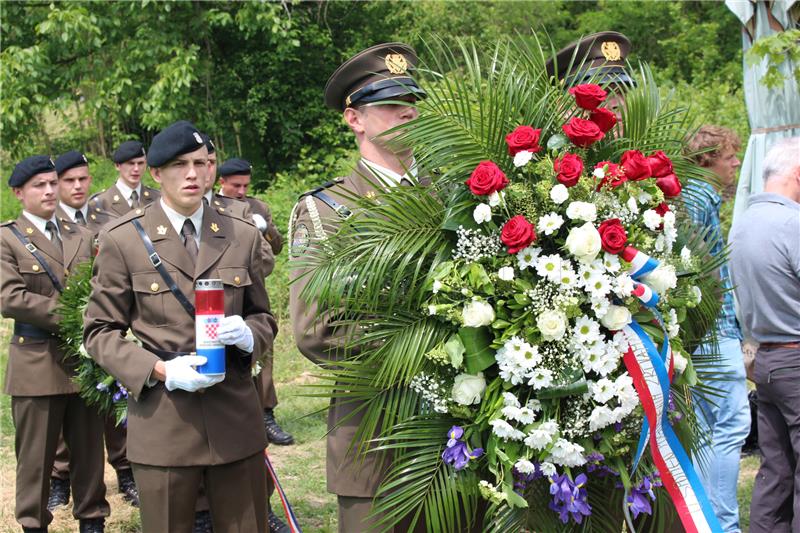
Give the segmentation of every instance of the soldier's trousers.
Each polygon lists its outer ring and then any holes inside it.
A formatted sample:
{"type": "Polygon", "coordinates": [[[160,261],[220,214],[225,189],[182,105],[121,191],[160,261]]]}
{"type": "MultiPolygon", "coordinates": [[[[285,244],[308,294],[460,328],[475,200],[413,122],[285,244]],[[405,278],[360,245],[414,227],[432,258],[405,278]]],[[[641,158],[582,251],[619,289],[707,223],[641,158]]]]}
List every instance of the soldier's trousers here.
{"type": "Polygon", "coordinates": [[[263,533],[267,532],[267,474],[262,451],[251,456],[229,464],[210,466],[162,467],[132,463],[134,477],[139,491],[143,533],[192,533],[198,492],[202,481],[209,504],[214,533],[263,533]]]}
{"type": "MultiPolygon", "coordinates": [[[[131,468],[126,455],[127,428],[123,425],[116,426],[115,416],[113,414],[107,416],[104,421],[104,437],[108,463],[117,471],[131,468]]],[[[64,480],[69,479],[69,452],[62,434],[59,438],[59,442],[52,471],[52,477],[64,480]]]]}
{"type": "Polygon", "coordinates": [[[109,515],[110,509],[105,497],[106,490],[103,480],[104,462],[102,436],[103,422],[96,410],[90,407],[76,394],[33,397],[12,396],[12,415],[15,427],[16,479],[16,500],[15,517],[23,527],[46,528],[54,516],[47,509],[50,485],[50,477],[59,436],[63,432],[67,444],[74,452],[70,455],[71,483],[73,498],[73,517],[80,519],[97,518],[109,515]]]}
{"type": "Polygon", "coordinates": [[[750,533],[800,533],[800,466],[797,461],[800,456],[800,369],[800,348],[777,348],[769,349],[759,348],[756,357],[756,377],[758,396],[758,444],[763,457],[753,491],[750,516],[750,533]]]}
{"type": "Polygon", "coordinates": [[[276,391],[273,380],[273,357],[271,354],[264,358],[263,366],[262,370],[254,379],[258,396],[261,402],[263,409],[273,409],[277,406],[278,402],[276,391]]]}

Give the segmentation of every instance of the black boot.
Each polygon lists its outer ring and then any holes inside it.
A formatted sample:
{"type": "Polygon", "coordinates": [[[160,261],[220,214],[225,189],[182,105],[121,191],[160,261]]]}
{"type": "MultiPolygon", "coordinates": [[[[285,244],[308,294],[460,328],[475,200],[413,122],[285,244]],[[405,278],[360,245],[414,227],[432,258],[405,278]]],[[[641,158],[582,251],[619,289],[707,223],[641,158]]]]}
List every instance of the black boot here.
{"type": "Polygon", "coordinates": [[[47,527],[36,528],[32,527],[28,527],[22,526],[23,533],[45,533],[49,532],[47,527]]]}
{"type": "Polygon", "coordinates": [[[210,511],[205,510],[203,511],[197,511],[195,515],[195,520],[193,528],[193,533],[213,533],[213,529],[210,511]]]}
{"type": "Polygon", "coordinates": [[[56,507],[68,504],[70,499],[70,483],[69,479],[64,480],[53,477],[51,479],[50,492],[47,505],[47,509],[52,512],[56,507]]]}
{"type": "Polygon", "coordinates": [[[263,418],[266,434],[269,442],[279,445],[290,445],[294,443],[293,436],[284,431],[278,424],[274,417],[273,409],[264,409],[263,418]]]}
{"type": "Polygon", "coordinates": [[[138,490],[131,469],[121,469],[116,471],[118,480],[118,490],[123,495],[123,499],[135,507],[139,507],[139,499],[138,490]]]}
{"type": "Polygon", "coordinates": [[[101,517],[102,518],[82,519],[79,522],[79,529],[80,533],[104,533],[104,523],[105,519],[101,517]]]}
{"type": "Polygon", "coordinates": [[[291,533],[291,529],[276,515],[270,510],[268,516],[268,525],[270,533],[291,533]]]}

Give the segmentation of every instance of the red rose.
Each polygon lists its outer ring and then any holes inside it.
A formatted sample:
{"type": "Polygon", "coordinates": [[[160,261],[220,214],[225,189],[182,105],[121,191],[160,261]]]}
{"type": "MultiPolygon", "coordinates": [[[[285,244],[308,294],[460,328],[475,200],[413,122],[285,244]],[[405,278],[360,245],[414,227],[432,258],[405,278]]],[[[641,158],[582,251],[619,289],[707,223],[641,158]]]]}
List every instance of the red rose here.
{"type": "Polygon", "coordinates": [[[627,179],[623,172],[622,168],[617,164],[607,161],[601,161],[595,165],[595,169],[604,169],[605,173],[604,177],[597,186],[596,190],[600,190],[604,186],[608,185],[613,188],[620,187],[627,179]]]}
{"type": "Polygon", "coordinates": [[[670,174],[656,179],[656,184],[662,191],[666,197],[675,197],[680,195],[682,189],[680,181],[675,174],[670,174]]]}
{"type": "Polygon", "coordinates": [[[665,203],[667,202],[661,202],[659,205],[654,208],[654,211],[663,217],[666,213],[670,211],[669,206],[665,203]]]}
{"type": "Polygon", "coordinates": [[[583,161],[578,155],[567,153],[561,158],[554,159],[554,170],[557,174],[556,179],[561,183],[567,187],[571,187],[577,184],[581,176],[584,169],[583,161]]]}
{"type": "Polygon", "coordinates": [[[649,160],[640,151],[636,150],[629,150],[624,152],[621,158],[621,164],[624,170],[625,175],[628,180],[637,181],[644,180],[652,176],[649,160]]]}
{"type": "Polygon", "coordinates": [[[575,97],[576,103],[580,108],[591,111],[597,108],[607,97],[607,92],[599,86],[595,84],[582,84],[569,89],[569,93],[575,97]]]}
{"type": "Polygon", "coordinates": [[[603,138],[604,134],[596,124],[589,120],[573,117],[568,124],[562,126],[562,129],[572,143],[580,147],[586,147],[603,138]]]}
{"type": "Polygon", "coordinates": [[[607,133],[617,122],[617,118],[614,113],[605,108],[597,108],[590,113],[590,120],[596,124],[603,133],[607,133]]]}
{"type": "Polygon", "coordinates": [[[513,156],[522,151],[528,151],[534,153],[538,152],[542,149],[539,143],[541,129],[535,129],[530,126],[521,125],[517,127],[514,131],[506,135],[506,142],[508,146],[509,155],[513,156]]]}
{"type": "Polygon", "coordinates": [[[672,162],[663,151],[659,150],[647,158],[649,163],[650,163],[652,176],[657,178],[666,176],[674,173],[672,162]]]}
{"type": "Polygon", "coordinates": [[[503,227],[501,233],[501,240],[507,247],[509,254],[514,254],[525,248],[536,240],[536,235],[534,226],[521,215],[517,215],[508,220],[503,227]]]}
{"type": "Polygon", "coordinates": [[[627,234],[619,219],[616,218],[603,221],[597,229],[601,237],[601,247],[607,252],[613,254],[617,254],[623,251],[627,242],[627,234]]]}
{"type": "Polygon", "coordinates": [[[470,189],[472,193],[479,196],[492,194],[505,188],[509,182],[506,176],[496,164],[491,161],[482,161],[477,166],[465,183],[470,189]]]}

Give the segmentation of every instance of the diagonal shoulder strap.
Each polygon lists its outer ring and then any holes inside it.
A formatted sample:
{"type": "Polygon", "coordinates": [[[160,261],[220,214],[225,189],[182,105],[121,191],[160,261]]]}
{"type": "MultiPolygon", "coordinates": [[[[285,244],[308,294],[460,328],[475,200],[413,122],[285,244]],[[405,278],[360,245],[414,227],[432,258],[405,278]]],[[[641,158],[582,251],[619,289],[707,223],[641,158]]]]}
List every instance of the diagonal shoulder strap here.
{"type": "Polygon", "coordinates": [[[329,195],[321,190],[316,190],[310,195],[318,199],[327,205],[343,219],[349,218],[352,214],[351,210],[347,206],[340,204],[329,195]]]}
{"type": "Polygon", "coordinates": [[[134,226],[139,234],[148,253],[150,262],[158,272],[172,293],[181,305],[193,319],[195,316],[195,308],[178,286],[175,281],[166,269],[155,249],[151,240],[138,220],[134,219],[131,222],[134,226]]]}
{"type": "Polygon", "coordinates": [[[10,224],[9,227],[14,234],[23,245],[33,256],[42,267],[52,282],[54,286],[59,293],[63,292],[63,288],[61,284],[50,266],[34,244],[24,235],[18,229],[15,224],[10,224]]]}

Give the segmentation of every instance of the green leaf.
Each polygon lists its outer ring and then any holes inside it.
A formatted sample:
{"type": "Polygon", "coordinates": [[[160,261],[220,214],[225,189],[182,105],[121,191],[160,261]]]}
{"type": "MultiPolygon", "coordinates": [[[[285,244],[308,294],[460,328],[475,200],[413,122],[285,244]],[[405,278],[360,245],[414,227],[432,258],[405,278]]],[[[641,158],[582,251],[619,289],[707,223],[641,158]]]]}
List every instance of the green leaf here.
{"type": "Polygon", "coordinates": [[[494,338],[491,330],[487,327],[463,327],[459,330],[458,334],[465,349],[465,362],[468,373],[475,374],[484,370],[495,363],[494,351],[491,348],[494,338]]]}
{"type": "Polygon", "coordinates": [[[569,140],[564,134],[558,133],[549,137],[547,144],[547,149],[552,151],[556,151],[569,144],[569,140]]]}
{"type": "Polygon", "coordinates": [[[575,367],[565,369],[558,375],[554,377],[554,381],[561,383],[555,386],[545,388],[539,391],[537,395],[539,399],[547,399],[564,397],[569,396],[577,396],[588,392],[588,385],[583,372],[580,368],[575,367]]]}
{"type": "Polygon", "coordinates": [[[465,348],[459,335],[455,334],[450,337],[450,339],[444,344],[445,352],[449,355],[452,366],[457,369],[461,367],[464,358],[465,348]]]}

